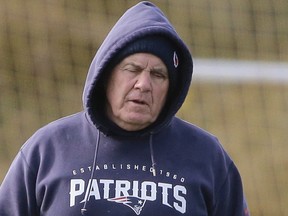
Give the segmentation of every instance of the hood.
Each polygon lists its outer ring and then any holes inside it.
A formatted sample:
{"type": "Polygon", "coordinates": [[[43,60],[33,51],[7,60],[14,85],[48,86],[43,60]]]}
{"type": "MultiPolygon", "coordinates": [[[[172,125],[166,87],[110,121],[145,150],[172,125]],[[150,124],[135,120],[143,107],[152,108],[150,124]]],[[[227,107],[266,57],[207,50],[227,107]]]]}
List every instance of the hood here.
{"type": "Polygon", "coordinates": [[[83,102],[84,108],[87,113],[89,118],[97,128],[106,134],[115,133],[119,135],[140,135],[158,132],[162,128],[168,124],[184,102],[186,96],[191,82],[193,68],[192,57],[187,47],[176,32],[171,24],[159,8],[149,2],[141,2],[129,9],[128,9],[116,23],[107,36],[98,50],[90,66],[85,84],[83,95],[83,102]],[[144,37],[148,35],[160,35],[170,40],[174,45],[179,58],[179,62],[176,87],[175,88],[173,98],[168,98],[169,102],[169,105],[165,106],[158,118],[152,125],[140,131],[130,132],[121,129],[107,119],[105,116],[104,108],[105,104],[105,92],[103,92],[103,78],[109,71],[109,66],[118,52],[129,43],[139,38],[144,37]]]}

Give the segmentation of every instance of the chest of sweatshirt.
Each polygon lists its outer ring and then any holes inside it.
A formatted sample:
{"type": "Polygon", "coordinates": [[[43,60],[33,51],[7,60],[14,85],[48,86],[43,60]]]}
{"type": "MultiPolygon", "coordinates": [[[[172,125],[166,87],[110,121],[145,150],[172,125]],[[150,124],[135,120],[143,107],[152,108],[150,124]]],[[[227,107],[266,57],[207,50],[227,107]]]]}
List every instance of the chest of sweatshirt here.
{"type": "MultiPolygon", "coordinates": [[[[192,211],[193,206],[204,206],[193,210],[193,212],[207,212],[207,200],[213,205],[214,190],[212,188],[216,181],[224,182],[215,175],[218,171],[225,172],[213,166],[213,160],[218,158],[217,154],[211,157],[209,148],[205,149],[209,144],[203,139],[199,139],[199,135],[188,134],[183,138],[183,132],[174,131],[173,124],[160,133],[142,137],[132,138],[123,138],[100,135],[96,162],[93,168],[93,161],[95,157],[95,150],[97,139],[97,130],[87,127],[62,131],[58,129],[54,137],[44,141],[31,151],[23,150],[24,155],[36,174],[36,199],[43,212],[53,212],[57,209],[61,208],[65,214],[79,211],[87,199],[91,209],[96,208],[101,212],[115,207],[123,199],[131,199],[144,203],[148,206],[161,207],[163,212],[168,211],[170,215],[177,215],[192,211]],[[155,161],[155,175],[153,174],[152,155],[155,161]],[[99,209],[99,204],[104,208],[99,209]],[[64,210],[61,206],[65,206],[64,210]]],[[[138,210],[132,209],[133,214],[138,210]]],[[[138,209],[145,208],[138,205],[138,209]]],[[[149,213],[149,208],[144,211],[149,213]]],[[[129,206],[126,210],[132,210],[129,206]]]]}

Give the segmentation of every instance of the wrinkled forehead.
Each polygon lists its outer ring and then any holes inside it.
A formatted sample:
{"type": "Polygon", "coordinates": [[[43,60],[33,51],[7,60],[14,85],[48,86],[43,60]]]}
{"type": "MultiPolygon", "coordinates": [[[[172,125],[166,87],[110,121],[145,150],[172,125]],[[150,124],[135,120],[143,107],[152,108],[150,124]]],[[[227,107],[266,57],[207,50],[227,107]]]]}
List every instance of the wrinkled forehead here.
{"type": "Polygon", "coordinates": [[[116,67],[117,67],[121,69],[130,68],[128,69],[143,70],[150,70],[162,72],[168,74],[167,66],[164,63],[160,58],[152,54],[148,53],[135,53],[123,59],[116,67]]]}

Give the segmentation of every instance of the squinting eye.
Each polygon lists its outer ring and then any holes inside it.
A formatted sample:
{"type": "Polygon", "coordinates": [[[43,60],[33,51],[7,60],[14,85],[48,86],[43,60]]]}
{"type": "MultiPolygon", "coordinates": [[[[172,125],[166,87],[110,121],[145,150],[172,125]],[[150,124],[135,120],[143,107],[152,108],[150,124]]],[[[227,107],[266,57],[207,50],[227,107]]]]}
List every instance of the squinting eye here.
{"type": "Polygon", "coordinates": [[[137,72],[139,71],[137,68],[133,67],[126,67],[123,69],[129,72],[134,72],[132,73],[137,72]]]}
{"type": "Polygon", "coordinates": [[[156,77],[158,78],[165,79],[168,77],[164,74],[160,72],[152,72],[151,74],[156,77]]]}
{"type": "Polygon", "coordinates": [[[127,69],[128,71],[132,72],[136,72],[139,71],[133,68],[131,69],[127,69]]]}

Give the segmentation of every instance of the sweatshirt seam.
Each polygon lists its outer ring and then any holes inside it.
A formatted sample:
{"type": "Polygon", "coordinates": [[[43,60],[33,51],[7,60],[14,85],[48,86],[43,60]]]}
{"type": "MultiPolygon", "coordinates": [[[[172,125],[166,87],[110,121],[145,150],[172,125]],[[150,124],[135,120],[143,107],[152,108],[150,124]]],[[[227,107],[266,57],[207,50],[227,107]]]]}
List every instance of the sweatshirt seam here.
{"type": "Polygon", "coordinates": [[[22,149],[20,151],[20,155],[24,162],[28,168],[29,171],[30,169],[31,173],[33,173],[34,177],[36,177],[36,171],[32,168],[28,162],[24,153],[22,149]]]}

